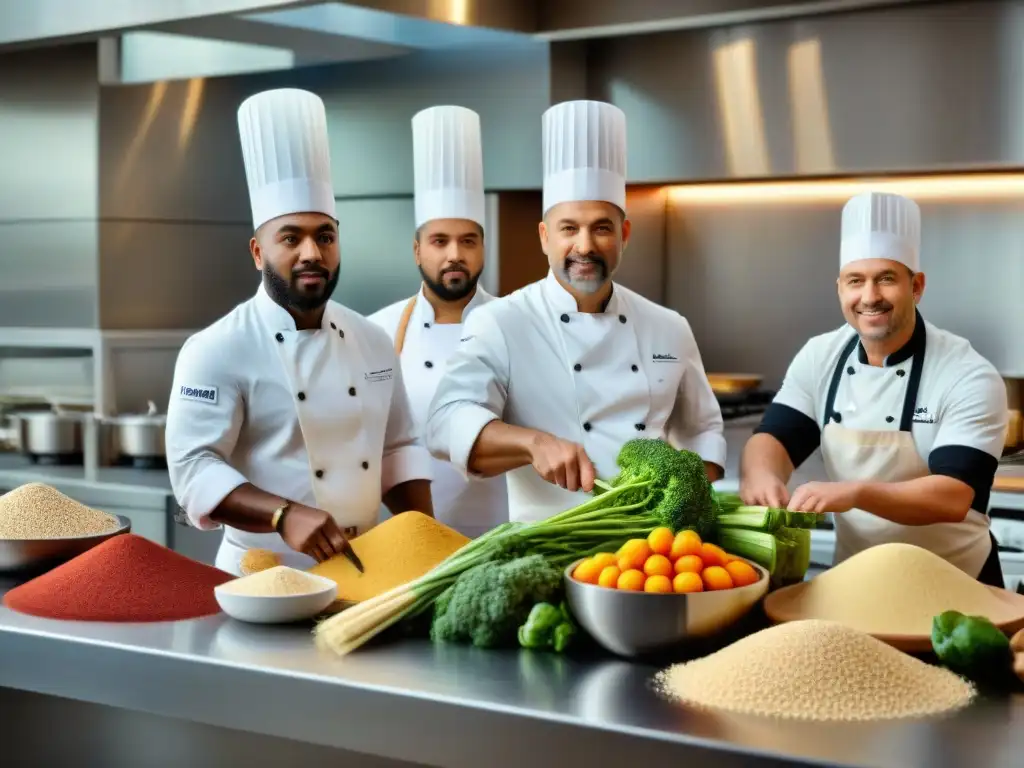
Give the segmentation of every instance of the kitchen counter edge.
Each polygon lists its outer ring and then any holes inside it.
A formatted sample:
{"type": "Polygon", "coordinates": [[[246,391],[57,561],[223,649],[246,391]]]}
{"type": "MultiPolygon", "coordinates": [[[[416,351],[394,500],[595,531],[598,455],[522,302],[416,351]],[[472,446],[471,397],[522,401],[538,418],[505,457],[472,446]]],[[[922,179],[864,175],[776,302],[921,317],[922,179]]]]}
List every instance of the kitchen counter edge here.
{"type": "Polygon", "coordinates": [[[1007,756],[1024,752],[1024,696],[1002,702],[951,723],[832,725],[768,722],[690,711],[666,702],[649,689],[656,668],[607,657],[587,660],[542,653],[484,651],[458,646],[435,646],[423,641],[401,641],[366,649],[342,659],[317,651],[306,628],[246,625],[221,615],[200,620],[157,624],[93,624],[36,619],[0,607],[0,654],[18,664],[0,664],[0,686],[117,707],[433,766],[564,766],[567,749],[573,754],[572,764],[613,764],[662,759],[721,768],[788,765],[925,766],[936,754],[969,754],[978,767],[1002,765],[1007,756]],[[969,746],[990,744],[991,757],[969,746]]]}

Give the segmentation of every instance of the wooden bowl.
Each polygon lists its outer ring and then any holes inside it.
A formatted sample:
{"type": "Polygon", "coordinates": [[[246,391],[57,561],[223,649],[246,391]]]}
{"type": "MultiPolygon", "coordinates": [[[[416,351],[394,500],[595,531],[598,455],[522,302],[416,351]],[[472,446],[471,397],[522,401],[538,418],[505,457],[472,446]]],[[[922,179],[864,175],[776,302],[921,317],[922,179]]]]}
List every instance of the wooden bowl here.
{"type": "MultiPolygon", "coordinates": [[[[812,582],[808,581],[786,587],[769,594],[764,601],[764,611],[768,618],[776,623],[818,619],[823,617],[811,615],[801,610],[799,604],[801,598],[812,582]]],[[[1005,633],[1011,635],[1024,627],[1024,595],[995,587],[986,586],[997,600],[1006,606],[1006,612],[997,622],[994,617],[989,617],[997,627],[1005,633]]],[[[872,636],[899,650],[910,653],[925,653],[933,651],[930,633],[924,634],[889,635],[867,632],[872,636]]]]}
{"type": "Polygon", "coordinates": [[[755,374],[746,374],[708,373],[707,377],[713,391],[717,394],[733,394],[745,392],[755,389],[761,384],[763,377],[755,374]]]}

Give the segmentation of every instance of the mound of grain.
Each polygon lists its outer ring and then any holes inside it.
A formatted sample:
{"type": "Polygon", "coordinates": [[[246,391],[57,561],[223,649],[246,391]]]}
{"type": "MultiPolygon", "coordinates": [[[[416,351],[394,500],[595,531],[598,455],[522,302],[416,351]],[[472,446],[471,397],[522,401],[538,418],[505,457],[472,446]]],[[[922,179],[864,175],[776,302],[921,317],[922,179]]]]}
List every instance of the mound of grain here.
{"type": "Polygon", "coordinates": [[[0,497],[0,539],[44,539],[85,536],[112,532],[120,526],[116,517],[100,511],[91,509],[71,499],[54,488],[39,482],[33,482],[19,487],[0,497]]]}
{"type": "Polygon", "coordinates": [[[280,565],[228,582],[220,587],[221,590],[235,594],[253,596],[294,596],[314,593],[323,590],[324,584],[301,571],[286,566],[280,565]]]}
{"type": "Polygon", "coordinates": [[[1019,612],[997,599],[988,588],[942,558],[920,547],[901,543],[887,543],[864,550],[811,580],[789,607],[802,618],[835,621],[870,634],[883,635],[930,635],[933,617],[947,610],[954,610],[970,615],[982,615],[997,623],[1015,618],[1019,612]]]}
{"type": "Polygon", "coordinates": [[[421,577],[471,540],[434,519],[417,511],[409,511],[393,516],[352,541],[351,545],[363,564],[365,572],[361,574],[344,555],[337,555],[309,569],[311,573],[331,579],[338,584],[337,600],[358,602],[369,599],[400,585],[421,577]]]}
{"type": "Polygon", "coordinates": [[[2,603],[13,610],[32,615],[53,619],[114,622],[151,622],[189,619],[218,613],[220,609],[214,594],[214,587],[232,579],[231,575],[191,559],[142,537],[130,533],[114,536],[58,567],[7,592],[2,603]]]}
{"type": "Polygon", "coordinates": [[[240,569],[243,575],[249,575],[272,568],[281,564],[280,556],[277,553],[267,549],[257,548],[249,548],[242,556],[240,560],[240,569]]]}
{"type": "Polygon", "coordinates": [[[800,621],[775,626],[749,636],[709,656],[664,670],[657,678],[658,688],[668,697],[692,705],[749,714],[808,720],[855,721],[927,716],[952,711],[971,703],[974,687],[947,670],[917,660],[868,635],[834,622],[800,621]]]}

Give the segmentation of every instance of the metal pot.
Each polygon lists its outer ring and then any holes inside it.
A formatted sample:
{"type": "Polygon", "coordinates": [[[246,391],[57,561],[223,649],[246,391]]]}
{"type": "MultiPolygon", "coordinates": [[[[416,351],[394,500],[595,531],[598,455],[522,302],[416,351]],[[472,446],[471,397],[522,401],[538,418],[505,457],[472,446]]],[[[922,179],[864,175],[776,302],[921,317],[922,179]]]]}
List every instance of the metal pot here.
{"type": "Polygon", "coordinates": [[[34,457],[58,459],[79,456],[83,453],[83,427],[81,414],[63,411],[57,405],[48,411],[28,411],[16,413],[11,417],[18,423],[20,450],[24,453],[34,457]]]}
{"type": "Polygon", "coordinates": [[[147,414],[131,414],[112,417],[103,421],[112,427],[120,455],[134,459],[152,459],[165,457],[165,439],[166,415],[157,414],[154,402],[149,402],[147,414]]]}

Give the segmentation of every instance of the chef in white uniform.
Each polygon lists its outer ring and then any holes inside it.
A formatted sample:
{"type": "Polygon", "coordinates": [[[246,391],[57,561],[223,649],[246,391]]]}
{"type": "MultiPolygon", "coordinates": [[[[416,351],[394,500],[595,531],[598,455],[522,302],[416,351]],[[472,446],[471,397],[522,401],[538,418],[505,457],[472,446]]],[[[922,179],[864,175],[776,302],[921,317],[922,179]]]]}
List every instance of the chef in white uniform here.
{"type": "Polygon", "coordinates": [[[348,548],[347,540],[375,525],[381,500],[394,512],[416,509],[430,514],[430,456],[417,436],[397,358],[387,334],[360,314],[328,299],[338,280],[340,258],[325,110],[320,98],[303,90],[284,89],[259,93],[241,104],[238,119],[255,231],[249,248],[263,279],[255,296],[185,342],[177,361],[167,419],[166,449],[173,492],[194,526],[204,530],[225,528],[216,567],[238,575],[240,558],[249,547],[277,551],[285,564],[302,569],[348,548]]]}
{"type": "Polygon", "coordinates": [[[740,492],[746,502],[835,515],[836,563],[873,545],[899,541],[926,548],[989,585],[1004,586],[987,514],[988,499],[1004,440],[1008,417],[1005,385],[995,368],[965,340],[924,321],[917,308],[926,283],[920,268],[920,212],[914,201],[894,194],[866,192],[851,199],[843,209],[838,296],[847,325],[811,339],[792,361],[777,396],[743,451],[740,492]],[[830,481],[804,484],[789,495],[787,485],[794,470],[819,446],[830,481]]]}
{"type": "Polygon", "coordinates": [[[596,477],[611,478],[617,471],[615,459],[622,445],[634,437],[660,437],[701,454],[713,480],[721,475],[726,449],[720,408],[709,385],[691,328],[683,317],[613,282],[631,231],[626,214],[626,142],[624,113],[613,105],[592,101],[572,101],[553,106],[543,115],[543,220],[539,226],[540,242],[551,267],[546,278],[473,311],[465,323],[461,346],[450,359],[430,409],[425,438],[432,453],[469,474],[488,477],[507,473],[510,520],[538,521],[583,502],[596,477]]]}
{"type": "MultiPolygon", "coordinates": [[[[477,113],[461,106],[435,106],[419,112],[412,118],[416,231],[413,246],[414,259],[422,277],[420,292],[371,314],[370,319],[382,326],[393,340],[401,365],[417,427],[421,430],[448,358],[459,345],[463,322],[475,309],[494,299],[478,284],[484,265],[484,235],[485,205],[480,121],[477,113]]],[[[468,479],[446,461],[434,459],[431,492],[436,518],[472,539],[508,520],[505,478],[468,479]]]]}

